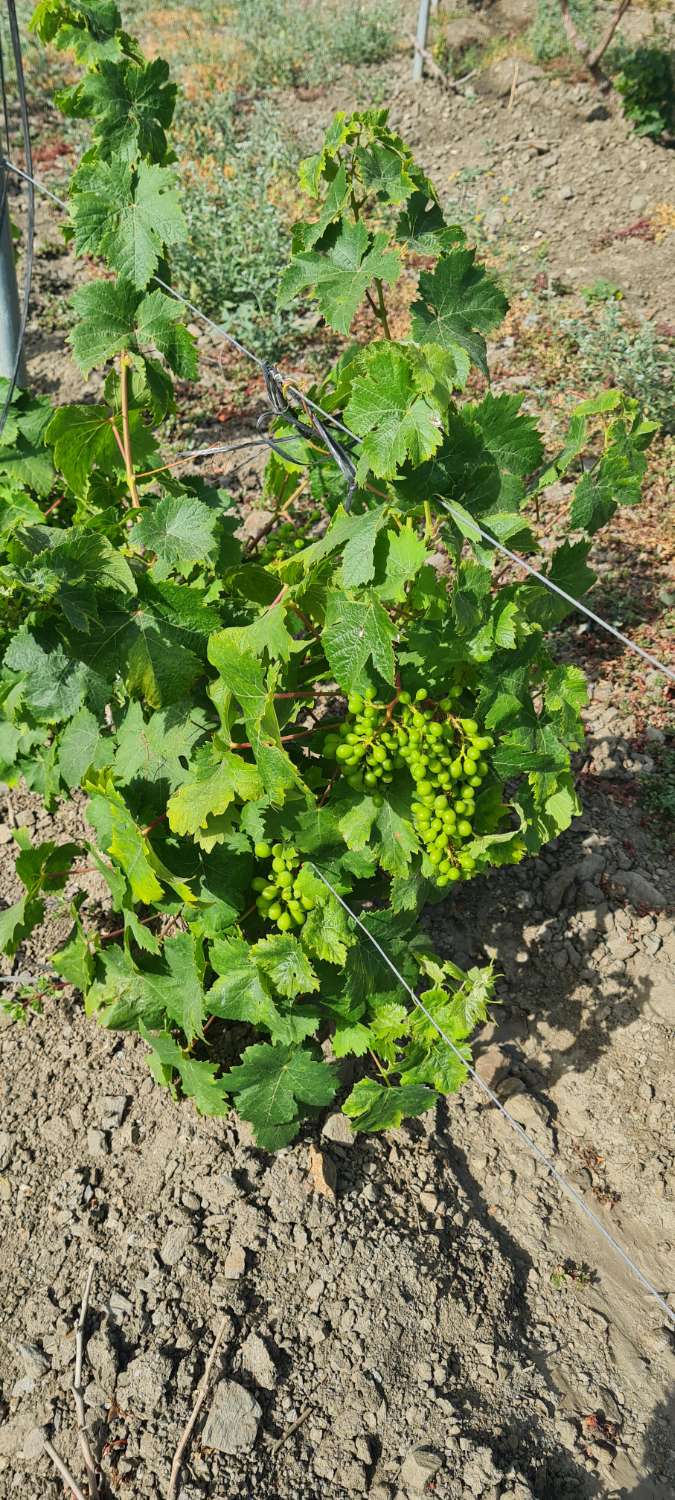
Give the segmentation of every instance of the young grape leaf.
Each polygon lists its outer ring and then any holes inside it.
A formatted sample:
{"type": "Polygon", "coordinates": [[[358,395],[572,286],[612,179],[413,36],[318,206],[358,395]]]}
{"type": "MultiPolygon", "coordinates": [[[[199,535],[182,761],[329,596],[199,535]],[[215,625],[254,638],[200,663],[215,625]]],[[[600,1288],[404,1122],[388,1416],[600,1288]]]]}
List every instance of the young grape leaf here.
{"type": "Polygon", "coordinates": [[[273,1041],[288,1045],[301,1042],[317,1028],[319,1018],[316,1014],[301,1016],[297,1010],[288,1012],[280,1008],[271,994],[270,984],[262,965],[256,964],[253,950],[244,939],[224,938],[216,941],[211,950],[210,962],[220,976],[206,995],[206,1010],[222,1019],[242,1021],[268,1031],[273,1041]]]}
{"type": "Polygon", "coordinates": [[[275,989],[282,995],[291,998],[319,990],[319,981],[310,961],[294,935],[278,933],[257,942],[251,950],[256,965],[266,973],[275,989]]]}
{"type": "Polygon", "coordinates": [[[12,957],[21,945],[42,921],[45,910],[43,900],[26,896],[0,912],[0,951],[12,957]]]}
{"type": "Polygon", "coordinates": [[[228,1114],[229,1106],[225,1097],[222,1078],[217,1077],[217,1065],[204,1061],[198,1061],[182,1050],[168,1032],[154,1033],[141,1023],[138,1028],[141,1035],[151,1049],[149,1064],[152,1074],[158,1082],[170,1087],[174,1072],[178,1073],[182,1091],[187,1097],[192,1099],[199,1113],[204,1115],[221,1117],[228,1114]]]}
{"type": "Polygon", "coordinates": [[[162,58],[156,58],[144,65],[127,59],[120,63],[98,59],[97,71],[88,73],[78,89],[78,115],[93,119],[99,153],[106,160],[117,158],[132,163],[140,157],[163,160],[167,147],[165,129],[171,124],[178,87],[169,81],[169,66],[162,58]]]}
{"type": "Polygon", "coordinates": [[[386,681],[393,685],[395,670],[393,644],[397,629],[374,594],[365,590],[356,599],[337,590],[328,590],[322,641],[328,662],[340,686],[347,692],[363,692],[373,685],[373,679],[368,669],[368,663],[386,681]]]}
{"type": "Polygon", "coordinates": [[[486,347],[481,334],[489,331],[499,323],[505,314],[508,304],[499,286],[475,260],[475,250],[457,249],[443,256],[433,271],[421,273],[419,279],[420,299],[413,304],[411,334],[419,344],[438,343],[450,349],[457,344],[464,350],[487,377],[486,347]]]}
{"type": "MultiPolygon", "coordinates": [[[[131,702],[117,732],[114,765],[116,783],[124,784],[140,778],[150,783],[163,782],[173,789],[185,780],[186,768],[195,747],[209,728],[209,716],[206,710],[185,700],[153,713],[146,719],[139,701],[131,702]]],[[[69,726],[61,741],[61,753],[70,728],[69,726]]]]}
{"type": "Polygon", "coordinates": [[[393,286],[400,274],[401,265],[398,253],[387,249],[389,239],[385,231],[371,235],[363,222],[342,222],[327,229],[319,246],[295,254],[281,279],[278,300],[279,307],[286,307],[304,288],[313,287],[320,310],[327,323],[338,332],[347,334],[358,308],[374,278],[393,286]]]}
{"type": "Polygon", "coordinates": [[[188,776],[170,798],[167,807],[169,826],[179,834],[191,834],[201,843],[203,833],[208,839],[212,819],[222,815],[234,800],[253,801],[262,795],[263,785],[257,768],[233,752],[220,749],[213,741],[196,752],[188,776]]]}
{"type": "Polygon", "coordinates": [[[385,575],[383,581],[376,584],[375,591],[380,599],[388,603],[398,604],[404,602],[406,595],[406,585],[415,578],[423,566],[429,554],[425,543],[410,526],[406,525],[397,531],[392,529],[386,533],[387,549],[385,564],[385,575]]]}
{"type": "MultiPolygon", "coordinates": [[[[129,287],[144,289],[158,268],[165,247],[185,238],[186,228],[178,197],[175,174],[170,168],[142,161],[134,168],[119,159],[110,163],[100,160],[81,166],[74,180],[71,197],[76,249],[81,253],[104,257],[129,287]]],[[[72,299],[77,306],[80,293],[72,299]]]]}
{"type": "Polygon", "coordinates": [[[359,448],[357,477],[364,480],[371,472],[379,478],[392,478],[409,458],[415,466],[431,456],[443,440],[438,411],[420,391],[413,368],[404,347],[390,342],[372,344],[361,357],[359,379],[353,388],[345,413],[345,422],[364,439],[359,448]]]}
{"type": "Polygon", "coordinates": [[[86,669],[76,666],[60,644],[46,651],[29,631],[22,628],[12,637],[4,658],[4,667],[21,677],[21,700],[39,722],[57,723],[72,717],[82,704],[86,687],[86,669]]]}
{"type": "Polygon", "coordinates": [[[252,1124],[257,1143],[265,1149],[273,1150],[293,1139],[299,1128],[301,1106],[319,1108],[330,1104],[337,1090],[338,1080],[331,1066],[314,1058],[307,1049],[277,1044],[255,1044],[243,1052],[242,1063],[223,1075],[222,1082],[227,1091],[235,1094],[238,1113],[252,1124]]]}
{"type": "MultiPolygon", "coordinates": [[[[102,404],[58,407],[46,432],[47,441],[53,445],[55,464],[75,494],[85,494],[92,470],[98,467],[106,474],[124,472],[124,461],[114,437],[111,421],[111,410],[102,404]]],[[[124,347],[124,340],[117,346],[124,347]]]]}
{"type": "Polygon", "coordinates": [[[217,514],[195,497],[189,496],[174,497],[169,495],[142,510],[140,519],[131,533],[131,544],[136,549],[146,549],[156,553],[161,568],[154,571],[160,579],[165,572],[174,571],[185,576],[191,572],[196,562],[203,562],[215,553],[216,543],[217,514]]]}
{"type": "Polygon", "coordinates": [[[343,1111],[350,1118],[354,1131],[376,1131],[398,1127],[404,1118],[420,1115],[436,1104],[437,1096],[432,1090],[422,1084],[410,1084],[406,1086],[388,1086],[370,1079],[362,1079],[355,1086],[343,1105],[343,1111]]]}

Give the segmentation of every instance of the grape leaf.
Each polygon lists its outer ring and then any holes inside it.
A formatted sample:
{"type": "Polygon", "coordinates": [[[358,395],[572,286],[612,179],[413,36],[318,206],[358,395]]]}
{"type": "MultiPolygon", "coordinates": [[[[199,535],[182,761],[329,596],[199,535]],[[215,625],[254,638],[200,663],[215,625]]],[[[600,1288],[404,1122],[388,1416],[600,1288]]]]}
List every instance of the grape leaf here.
{"type": "Polygon", "coordinates": [[[359,379],[353,389],[345,414],[346,423],[365,440],[360,445],[357,472],[358,479],[365,479],[370,472],[381,478],[392,478],[408,458],[416,465],[431,457],[443,440],[438,411],[420,391],[412,366],[404,348],[390,342],[371,345],[361,358],[359,379]]]}
{"type": "Polygon", "coordinates": [[[243,1052],[242,1062],[223,1075],[222,1081],[225,1088],[236,1095],[236,1106],[239,1114],[252,1124],[257,1143],[264,1148],[273,1150],[293,1139],[299,1129],[301,1105],[316,1108],[328,1105],[337,1091],[338,1081],[331,1066],[314,1058],[307,1049],[277,1044],[255,1044],[243,1052]]]}
{"type": "Polygon", "coordinates": [[[64,780],[71,790],[78,786],[90,766],[99,768],[109,763],[113,749],[102,736],[99,723],[95,715],[88,708],[82,707],[67,724],[60,741],[58,752],[59,767],[64,780]]]}
{"type": "Polygon", "coordinates": [[[161,577],[163,573],[172,570],[184,575],[190,574],[196,562],[202,562],[215,553],[216,541],[217,514],[195,497],[189,496],[176,497],[169,495],[142,510],[141,517],[130,536],[134,548],[145,549],[155,552],[161,567],[155,576],[161,577]]]}
{"type": "Polygon", "coordinates": [[[132,163],[139,157],[163,159],[167,148],[165,129],[170,125],[174,110],[177,88],[169,79],[169,66],[162,58],[156,58],[144,65],[125,59],[121,64],[104,59],[99,57],[97,71],[88,74],[78,88],[78,114],[94,119],[99,152],[106,160],[117,157],[132,163]]]}
{"type": "Polygon", "coordinates": [[[460,345],[484,374],[488,374],[485,343],[481,334],[489,331],[501,321],[507,309],[507,302],[499,286],[476,261],[474,250],[457,249],[442,256],[434,270],[420,273],[419,281],[420,299],[413,304],[411,334],[419,344],[438,343],[447,348],[460,345]]]}
{"type": "MultiPolygon", "coordinates": [[[[202,738],[209,725],[208,716],[205,710],[187,700],[150,714],[149,719],[145,719],[141,703],[137,701],[130,703],[116,736],[116,749],[114,759],[115,778],[118,783],[128,783],[140,777],[149,782],[165,782],[172,789],[185,780],[187,764],[197,742],[202,738]]],[[[61,741],[62,749],[68,730],[61,741]]]]}
{"type": "Polygon", "coordinates": [[[78,917],[65,941],[49,958],[54,970],[83,994],[89,989],[94,977],[95,967],[95,957],[81,923],[78,917]]]}
{"type": "Polygon", "coordinates": [[[408,524],[397,531],[392,530],[387,533],[387,549],[384,581],[375,585],[375,591],[380,599],[389,603],[402,603],[406,596],[406,586],[418,573],[423,566],[429,554],[425,543],[408,524]]]}
{"type": "Polygon", "coordinates": [[[257,768],[229,750],[221,750],[213,741],[196,752],[188,776],[169,799],[167,810],[170,828],[182,835],[190,834],[208,846],[212,821],[226,811],[234,800],[253,801],[262,795],[263,785],[257,768]]]}
{"type": "Polygon", "coordinates": [[[419,1084],[410,1084],[406,1086],[387,1085],[370,1079],[362,1079],[355,1086],[343,1105],[343,1111],[350,1118],[354,1131],[376,1131],[398,1127],[404,1118],[421,1114],[436,1104],[436,1094],[426,1086],[419,1084]]]}
{"type": "Polygon", "coordinates": [[[138,1028],[141,1035],[151,1049],[149,1065],[155,1079],[166,1086],[170,1086],[174,1072],[178,1073],[182,1091],[188,1097],[192,1099],[199,1113],[204,1115],[222,1117],[230,1111],[224,1092],[222,1079],[218,1077],[216,1065],[203,1061],[197,1061],[181,1049],[168,1032],[152,1033],[141,1023],[138,1028]]]}
{"type": "Polygon", "coordinates": [[[290,933],[278,933],[258,942],[251,948],[256,965],[266,973],[275,989],[281,994],[290,998],[319,990],[319,981],[311,964],[296,938],[290,933]]]}
{"type": "Polygon", "coordinates": [[[372,663],[372,669],[393,686],[395,669],[393,645],[396,629],[383,607],[373,593],[365,590],[356,599],[337,590],[328,590],[325,621],[322,633],[322,641],[330,667],[341,687],[348,692],[363,692],[373,685],[373,679],[368,669],[368,663],[372,663]]]}
{"type": "MultiPolygon", "coordinates": [[[[81,253],[104,256],[130,287],[144,289],[158,268],[165,247],[185,238],[185,223],[177,194],[175,174],[170,168],[140,161],[135,168],[120,159],[112,162],[99,161],[81,166],[75,178],[71,197],[76,249],[81,253]]],[[[78,292],[72,300],[78,308],[82,298],[78,292]]]]}
{"type": "Polygon", "coordinates": [[[347,334],[355,314],[368,289],[375,278],[393,286],[401,271],[399,254],[386,248],[389,242],[387,233],[379,232],[371,236],[364,223],[342,221],[327,230],[318,246],[294,255],[281,279],[278,300],[279,307],[286,307],[298,293],[308,287],[314,288],[320,310],[327,323],[340,333],[347,334]]]}

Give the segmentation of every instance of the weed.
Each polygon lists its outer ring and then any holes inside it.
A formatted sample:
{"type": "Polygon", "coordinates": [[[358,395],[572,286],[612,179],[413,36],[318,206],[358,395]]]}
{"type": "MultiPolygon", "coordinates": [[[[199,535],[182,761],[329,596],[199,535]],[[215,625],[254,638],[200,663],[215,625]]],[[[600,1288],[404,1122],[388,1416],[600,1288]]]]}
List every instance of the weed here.
{"type": "MultiPolygon", "coordinates": [[[[536,17],[529,31],[528,36],[534,58],[539,62],[548,62],[568,54],[571,50],[570,44],[565,32],[558,0],[538,0],[536,17]]],[[[596,7],[592,0],[570,0],[570,12],[578,31],[587,41],[592,42],[595,38],[595,15],[596,7]]]]}
{"type": "Polygon", "coordinates": [[[580,382],[603,380],[608,385],[616,385],[628,395],[638,399],[647,413],[662,426],[664,432],[672,431],[674,423],[672,395],[675,372],[675,357],[673,350],[648,320],[632,326],[623,315],[617,301],[604,303],[598,315],[587,321],[583,319],[564,320],[561,325],[580,357],[578,370],[580,382]]]}
{"type": "Polygon", "coordinates": [[[581,289],[581,294],[589,306],[599,303],[605,303],[613,301],[619,301],[623,299],[623,293],[619,287],[603,278],[599,278],[589,286],[581,289]]]}
{"type": "Polygon", "coordinates": [[[675,128],[675,80],[674,53],[657,44],[629,50],[619,50],[620,70],[613,79],[614,85],[622,100],[624,114],[631,122],[638,135],[658,138],[668,130],[675,128]]]}
{"type": "Polygon", "coordinates": [[[232,98],[216,99],[212,95],[201,109],[190,100],[179,119],[179,128],[192,164],[186,179],[185,212],[189,233],[189,247],[179,247],[174,258],[180,287],[210,315],[236,330],[239,337],[264,356],[276,357],[288,340],[289,332],[297,331],[300,322],[279,314],[276,307],[279,267],[289,257],[290,233],[284,201],[297,153],[282,132],[273,110],[262,100],[242,119],[232,98]]]}
{"type": "Polygon", "coordinates": [[[653,748],[654,769],[641,778],[641,800],[645,808],[654,815],[656,830],[665,842],[675,836],[675,744],[665,744],[653,748]]]}
{"type": "Polygon", "coordinates": [[[344,65],[360,66],[376,64],[390,56],[395,44],[397,29],[397,6],[378,0],[357,0],[340,4],[338,0],[275,0],[237,0],[232,19],[236,34],[250,50],[249,77],[258,88],[324,84],[344,65]]]}

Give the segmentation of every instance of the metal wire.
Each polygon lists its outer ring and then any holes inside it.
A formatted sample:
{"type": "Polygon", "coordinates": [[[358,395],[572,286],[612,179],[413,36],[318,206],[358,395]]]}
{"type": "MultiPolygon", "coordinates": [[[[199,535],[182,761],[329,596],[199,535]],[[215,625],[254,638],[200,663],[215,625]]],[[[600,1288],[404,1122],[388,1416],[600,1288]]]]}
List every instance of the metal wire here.
{"type": "MultiPolygon", "coordinates": [[[[471,517],[471,522],[482,538],[534,578],[597,624],[629,649],[641,657],[656,670],[675,682],[675,670],[662,662],[593,611],[586,605],[567,592],[545,575],[537,571],[526,559],[512,551],[486,531],[471,517]]],[[[452,507],[439,496],[433,496],[434,501],[453,514],[452,507]]]]}
{"type": "Polygon", "coordinates": [[[307,862],[349,916],[364,934],[413,1001],[417,1009],[423,1014],[443,1041],[456,1056],[480,1089],[506,1120],[513,1131],[544,1166],[574,1205],[591,1223],[595,1229],[654,1300],[671,1324],[675,1327],[675,1314],[653,1283],[641,1270],[616,1238],[608,1231],[599,1218],[546,1154],[503,1105],[497,1095],[462,1054],[400,972],[381,945],[316,864],[311,860],[307,862]]]}
{"type": "MultiPolygon", "coordinates": [[[[512,562],[521,567],[551,592],[556,594],[668,679],[675,681],[675,670],[658,659],[532,566],[528,561],[512,551],[485,530],[471,517],[472,523],[482,539],[499,551],[512,562]]],[[[219,325],[193,303],[160,278],[154,277],[155,282],[170,295],[180,302],[224,340],[257,365],[265,375],[266,363],[219,325]]],[[[297,387],[275,370],[275,375],[287,393],[293,396],[318,416],[337,428],[357,444],[363,440],[331,414],[316,404],[297,387]]],[[[37,179],[29,177],[10,160],[5,160],[6,167],[32,183],[35,188],[44,193],[67,212],[68,204],[37,179]]],[[[441,505],[452,515],[452,507],[437,495],[434,500],[441,505]]]]}
{"type": "MultiPolygon", "coordinates": [[[[20,35],[14,0],[7,0],[9,27],[17,84],[24,156],[27,170],[25,174],[29,184],[24,270],[24,283],[23,302],[14,365],[7,392],[0,414],[0,436],[4,429],[12,400],[21,364],[29,311],[33,266],[35,226],[35,183],[33,179],[32,153],[29,118],[23,66],[20,35]]],[[[3,71],[3,107],[6,129],[9,134],[8,112],[3,71]]],[[[4,201],[0,212],[6,211],[7,205],[4,201]]]]}

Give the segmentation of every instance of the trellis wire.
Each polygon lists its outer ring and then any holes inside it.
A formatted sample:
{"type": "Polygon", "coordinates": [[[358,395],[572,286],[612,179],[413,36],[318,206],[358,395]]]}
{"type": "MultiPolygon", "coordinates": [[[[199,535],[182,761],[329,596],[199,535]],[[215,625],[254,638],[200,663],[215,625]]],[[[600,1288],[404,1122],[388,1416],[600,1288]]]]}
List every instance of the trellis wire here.
{"type": "Polygon", "coordinates": [[[566,1195],[590,1222],[631,1273],[649,1293],[671,1324],[675,1327],[675,1313],[651,1281],[641,1270],[616,1238],[608,1231],[599,1218],[567,1180],[554,1163],[503,1105],[498,1096],[468,1061],[409,984],[375,937],[334,887],[329,879],[313,861],[309,859],[308,864],[363,933],[415,1004],[444,1042],[452,1051],[480,1089],[506,1120],[514,1132],[544,1166],[566,1195]]]}
{"type": "MultiPolygon", "coordinates": [[[[28,107],[24,76],[20,36],[14,0],[7,0],[7,10],[11,45],[16,75],[23,148],[27,170],[25,174],[29,185],[23,301],[20,317],[15,358],[7,392],[0,413],[0,435],[5,425],[17,380],[23,377],[25,372],[22,366],[24,344],[29,311],[33,264],[35,224],[35,189],[38,185],[32,178],[32,155],[28,107]]],[[[4,55],[0,54],[2,95],[4,126],[9,145],[9,119],[4,70],[4,55]]],[[[0,222],[7,211],[6,192],[6,180],[2,181],[3,200],[0,209],[0,222]]],[[[5,169],[9,169],[9,162],[5,159],[4,163],[5,169]]],[[[6,179],[6,171],[1,175],[6,179]]]]}
{"type": "MultiPolygon", "coordinates": [[[[670,681],[675,681],[675,670],[647,651],[599,615],[536,569],[524,558],[513,552],[469,517],[471,523],[482,538],[550,591],[563,599],[670,681]]],[[[155,276],[155,281],[168,293],[184,305],[217,335],[257,365],[263,373],[271,373],[287,392],[293,395],[318,416],[335,426],[358,444],[363,440],[331,414],[315,403],[298,388],[284,378],[283,374],[274,370],[177,290],[155,276]]],[[[68,204],[38,180],[24,172],[7,158],[4,166],[30,182],[39,191],[44,192],[68,213],[68,204]]],[[[439,503],[452,515],[452,507],[440,497],[432,497],[439,503]]]]}

